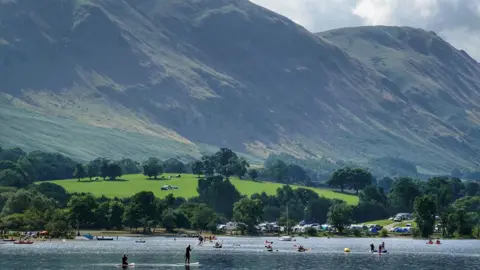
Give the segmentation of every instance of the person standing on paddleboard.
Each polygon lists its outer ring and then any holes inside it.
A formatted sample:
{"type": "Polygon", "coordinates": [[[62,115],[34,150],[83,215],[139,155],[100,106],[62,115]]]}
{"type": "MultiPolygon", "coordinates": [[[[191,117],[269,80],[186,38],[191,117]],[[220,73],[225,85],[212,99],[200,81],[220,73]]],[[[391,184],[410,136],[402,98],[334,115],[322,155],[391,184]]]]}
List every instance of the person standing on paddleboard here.
{"type": "Polygon", "coordinates": [[[189,244],[186,249],[185,258],[185,264],[190,264],[190,253],[192,250],[191,246],[189,244]]]}
{"type": "Polygon", "coordinates": [[[128,267],[128,257],[124,254],[122,258],[122,264],[123,266],[127,265],[128,267]]]}

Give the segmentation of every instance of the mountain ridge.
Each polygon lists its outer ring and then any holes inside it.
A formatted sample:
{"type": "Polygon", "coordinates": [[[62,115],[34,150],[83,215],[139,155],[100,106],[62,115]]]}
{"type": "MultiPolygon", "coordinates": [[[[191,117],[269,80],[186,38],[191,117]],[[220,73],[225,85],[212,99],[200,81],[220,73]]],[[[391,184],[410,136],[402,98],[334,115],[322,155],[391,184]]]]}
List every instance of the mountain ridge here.
{"type": "MultiPolygon", "coordinates": [[[[0,45],[0,88],[7,100],[15,100],[15,109],[35,111],[41,115],[66,117],[79,125],[91,126],[150,135],[175,141],[178,151],[197,157],[202,150],[194,146],[227,147],[265,159],[269,154],[287,153],[298,158],[350,160],[363,164],[374,158],[391,156],[413,161],[418,167],[445,172],[454,167],[473,167],[479,164],[474,158],[479,152],[478,133],[479,113],[477,92],[480,88],[480,68],[471,66],[473,61],[443,41],[424,42],[432,34],[426,31],[398,28],[394,30],[410,38],[407,43],[393,33],[382,35],[380,27],[349,29],[343,29],[314,34],[285,17],[243,0],[169,1],[140,0],[124,1],[102,0],[71,0],[34,2],[19,0],[3,2],[0,12],[0,45]],[[442,49],[451,53],[453,67],[433,59],[430,55],[419,56],[422,51],[442,57],[442,49]],[[349,37],[354,37],[365,49],[364,53],[348,44],[349,37]],[[430,68],[441,74],[452,74],[442,79],[438,74],[428,74],[430,68]],[[429,103],[438,100],[444,108],[429,103]],[[21,24],[25,30],[13,32],[21,24]]],[[[136,149],[138,155],[153,155],[159,153],[145,148],[136,149]]],[[[133,141],[121,143],[129,148],[133,141]]],[[[60,151],[69,152],[67,145],[60,151]]],[[[99,156],[99,151],[89,151],[99,156]]]]}

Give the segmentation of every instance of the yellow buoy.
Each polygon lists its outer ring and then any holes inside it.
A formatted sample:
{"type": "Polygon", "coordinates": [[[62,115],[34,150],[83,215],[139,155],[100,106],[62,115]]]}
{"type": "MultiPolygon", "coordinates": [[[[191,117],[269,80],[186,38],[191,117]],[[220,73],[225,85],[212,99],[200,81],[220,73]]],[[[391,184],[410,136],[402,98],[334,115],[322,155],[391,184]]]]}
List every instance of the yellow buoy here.
{"type": "Polygon", "coordinates": [[[350,249],[348,248],[344,248],[344,252],[350,252],[350,249]]]}

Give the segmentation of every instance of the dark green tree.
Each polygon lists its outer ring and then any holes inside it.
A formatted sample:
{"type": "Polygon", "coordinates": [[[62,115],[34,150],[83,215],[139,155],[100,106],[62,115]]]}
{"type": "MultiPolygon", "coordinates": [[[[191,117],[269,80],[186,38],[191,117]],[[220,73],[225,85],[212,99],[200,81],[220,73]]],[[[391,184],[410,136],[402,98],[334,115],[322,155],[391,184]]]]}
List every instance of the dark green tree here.
{"type": "Polygon", "coordinates": [[[319,197],[321,198],[310,200],[308,203],[306,210],[306,221],[312,222],[316,222],[322,224],[326,223],[329,210],[333,203],[333,201],[328,199],[324,197],[319,197]]]}
{"type": "Polygon", "coordinates": [[[191,165],[191,169],[193,174],[197,175],[199,178],[203,173],[203,162],[198,160],[195,160],[191,165]]]}
{"type": "Polygon", "coordinates": [[[111,180],[116,180],[116,178],[121,177],[123,174],[121,167],[118,164],[114,163],[110,163],[108,166],[108,176],[110,179],[111,180]]]}
{"type": "Polygon", "coordinates": [[[163,171],[166,173],[184,173],[186,172],[186,168],[185,164],[177,159],[173,158],[172,158],[165,160],[163,163],[163,171]]]}
{"type": "Polygon", "coordinates": [[[471,182],[467,182],[466,186],[465,195],[468,196],[473,196],[480,195],[480,184],[479,184],[475,182],[469,181],[471,182]]]}
{"type": "Polygon", "coordinates": [[[175,213],[170,209],[168,209],[163,213],[162,218],[162,224],[164,228],[165,228],[167,232],[174,232],[176,225],[177,222],[175,213]]]}
{"type": "Polygon", "coordinates": [[[254,169],[252,169],[248,171],[248,174],[250,178],[254,181],[256,181],[256,179],[257,179],[259,175],[258,170],[254,169]]]}
{"type": "Polygon", "coordinates": [[[348,225],[351,224],[352,208],[352,207],[343,202],[341,203],[336,203],[331,206],[328,211],[327,216],[328,224],[329,224],[336,228],[339,232],[343,232],[344,228],[348,225]]]}
{"type": "Polygon", "coordinates": [[[248,198],[244,198],[234,204],[233,213],[233,217],[235,221],[243,223],[247,225],[247,231],[250,233],[255,233],[256,231],[255,226],[260,222],[263,215],[263,206],[260,200],[253,200],[248,198]]]}
{"type": "Polygon", "coordinates": [[[77,164],[75,168],[73,176],[79,181],[87,176],[84,166],[81,164],[77,164]]]}
{"type": "Polygon", "coordinates": [[[26,180],[24,175],[21,174],[14,170],[10,169],[7,169],[0,171],[0,186],[13,187],[17,187],[19,188],[24,187],[30,184],[30,181],[26,180]]]}
{"type": "Polygon", "coordinates": [[[397,212],[411,212],[413,209],[414,199],[422,195],[422,193],[419,187],[413,179],[406,177],[396,179],[389,193],[388,197],[389,201],[389,205],[391,206],[392,211],[397,212]]]}
{"type": "Polygon", "coordinates": [[[156,180],[159,174],[160,176],[163,172],[163,168],[161,163],[159,159],[151,157],[143,164],[143,169],[144,175],[148,176],[151,180],[152,176],[156,180]]]}
{"type": "Polygon", "coordinates": [[[220,176],[212,176],[205,179],[199,179],[198,184],[197,190],[199,194],[199,200],[205,203],[212,208],[218,213],[225,215],[227,218],[231,218],[233,215],[233,204],[238,201],[241,197],[241,195],[235,187],[228,179],[224,179],[220,176]]]}
{"type": "Polygon", "coordinates": [[[430,195],[426,195],[418,197],[414,200],[414,215],[416,223],[421,236],[425,238],[430,237],[434,231],[435,219],[436,209],[436,205],[435,198],[430,195]]]}

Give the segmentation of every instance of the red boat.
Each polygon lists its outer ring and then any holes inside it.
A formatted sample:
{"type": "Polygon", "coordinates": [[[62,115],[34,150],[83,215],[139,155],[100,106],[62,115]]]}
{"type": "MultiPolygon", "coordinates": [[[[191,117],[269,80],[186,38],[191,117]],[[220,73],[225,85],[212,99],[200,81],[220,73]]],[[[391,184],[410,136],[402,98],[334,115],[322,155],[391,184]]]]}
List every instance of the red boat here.
{"type": "Polygon", "coordinates": [[[15,241],[14,244],[32,244],[35,242],[29,241],[19,240],[21,241],[15,241]]]}

